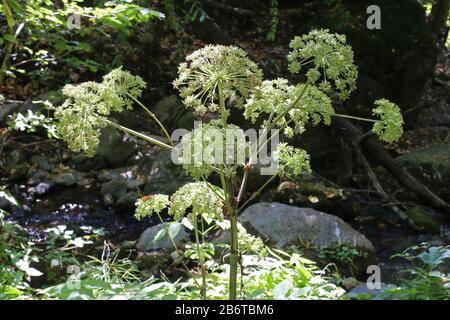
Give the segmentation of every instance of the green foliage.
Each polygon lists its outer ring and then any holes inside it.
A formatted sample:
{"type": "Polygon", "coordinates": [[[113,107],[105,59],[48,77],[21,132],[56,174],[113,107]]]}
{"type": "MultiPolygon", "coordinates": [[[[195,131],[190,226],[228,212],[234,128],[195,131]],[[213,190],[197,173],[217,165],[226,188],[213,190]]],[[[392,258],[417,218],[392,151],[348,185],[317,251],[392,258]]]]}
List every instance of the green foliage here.
{"type": "Polygon", "coordinates": [[[317,248],[318,258],[327,263],[333,263],[344,266],[352,273],[357,269],[357,260],[361,258],[366,259],[369,253],[363,251],[349,243],[341,243],[333,242],[326,246],[321,246],[317,248]]]}
{"type": "Polygon", "coordinates": [[[54,119],[46,116],[40,112],[34,112],[31,110],[27,110],[27,114],[15,113],[10,116],[9,129],[24,132],[31,133],[36,132],[37,128],[40,127],[44,128],[46,130],[48,138],[58,138],[56,131],[56,124],[54,119]]]}
{"type": "Polygon", "coordinates": [[[202,6],[200,2],[201,1],[193,0],[184,0],[184,4],[189,6],[189,8],[186,12],[185,17],[185,21],[192,23],[196,21],[201,22],[199,23],[203,22],[207,15],[202,6]]]}
{"type": "Polygon", "coordinates": [[[279,13],[278,5],[278,0],[270,0],[270,12],[271,20],[270,29],[266,36],[266,40],[269,41],[273,41],[275,40],[278,27],[279,19],[278,17],[279,13]]]}
{"type": "Polygon", "coordinates": [[[423,245],[409,248],[400,254],[395,255],[391,258],[398,257],[403,258],[409,261],[413,264],[412,268],[405,270],[405,273],[410,275],[410,279],[402,280],[398,286],[385,290],[384,295],[394,298],[408,300],[448,300],[450,297],[450,275],[446,273],[444,263],[450,259],[450,246],[442,247],[443,246],[435,247],[423,245]]]}
{"type": "Polygon", "coordinates": [[[28,294],[32,291],[28,282],[32,276],[40,276],[41,272],[30,266],[30,262],[36,262],[37,257],[33,255],[33,253],[28,242],[28,238],[25,231],[15,224],[7,223],[3,223],[0,227],[0,299],[6,299],[19,298],[20,296],[28,294]]]}
{"type": "MultiPolygon", "coordinates": [[[[278,299],[285,300],[308,299],[338,299],[346,292],[332,283],[329,278],[325,276],[324,271],[319,269],[310,261],[296,254],[290,255],[278,250],[275,252],[270,250],[271,257],[265,257],[261,258],[253,255],[242,255],[242,263],[245,268],[245,274],[238,282],[244,285],[240,292],[240,296],[247,300],[260,299],[278,299]]],[[[208,287],[207,296],[213,299],[223,299],[227,297],[227,288],[228,276],[226,271],[229,265],[224,265],[215,267],[213,272],[208,275],[208,287]]]]}
{"type": "Polygon", "coordinates": [[[78,265],[79,263],[75,257],[78,249],[82,248],[86,245],[92,243],[92,239],[95,239],[103,233],[99,230],[85,229],[86,234],[82,236],[76,236],[72,230],[68,230],[66,226],[59,226],[45,230],[48,238],[44,243],[35,241],[29,237],[25,229],[24,229],[14,222],[4,222],[0,227],[0,299],[19,299],[36,294],[35,289],[30,287],[31,278],[36,277],[44,277],[44,271],[47,282],[61,281],[61,275],[65,273],[65,268],[70,265],[78,265]]]}
{"type": "MultiPolygon", "coordinates": [[[[15,0],[4,1],[1,9],[5,14],[14,32],[7,34],[0,38],[0,44],[4,42],[16,44],[17,54],[22,59],[13,61],[8,69],[6,65],[2,70],[10,77],[25,73],[26,67],[28,75],[42,77],[42,72],[56,64],[61,67],[70,67],[76,70],[96,72],[108,68],[89,57],[93,50],[92,46],[86,40],[91,35],[100,35],[109,39],[118,46],[125,46],[127,40],[133,33],[134,27],[140,23],[145,23],[152,19],[161,19],[165,16],[156,11],[141,7],[125,0],[107,1],[99,1],[95,7],[85,6],[82,0],[65,0],[60,3],[48,0],[32,0],[24,2],[15,0]],[[6,14],[9,7],[11,14],[6,14]]],[[[114,63],[120,63],[123,57],[117,56],[114,63]]],[[[7,62],[10,57],[8,55],[4,57],[7,62]]]]}
{"type": "MultiPolygon", "coordinates": [[[[90,300],[97,299],[158,300],[162,299],[179,300],[201,299],[199,290],[192,278],[185,281],[170,282],[164,279],[148,278],[138,272],[132,261],[126,259],[115,259],[108,263],[108,268],[101,267],[104,263],[97,259],[89,260],[83,267],[84,272],[79,282],[69,281],[40,291],[44,298],[71,299],[81,299],[90,300]],[[135,270],[134,275],[130,277],[124,270],[135,270]],[[110,276],[113,272],[117,276],[110,276]]],[[[280,251],[275,252],[271,251],[272,257],[260,257],[253,255],[243,255],[242,260],[246,270],[243,281],[244,285],[242,294],[247,300],[258,299],[339,299],[345,291],[332,283],[328,277],[310,261],[296,254],[290,255],[280,251]]],[[[211,263],[216,249],[209,243],[204,243],[202,249],[209,261],[209,266],[207,294],[210,299],[226,299],[228,295],[227,287],[228,277],[227,271],[228,264],[211,263]]],[[[198,252],[195,248],[188,246],[185,255],[190,259],[199,260],[198,252]]]]}

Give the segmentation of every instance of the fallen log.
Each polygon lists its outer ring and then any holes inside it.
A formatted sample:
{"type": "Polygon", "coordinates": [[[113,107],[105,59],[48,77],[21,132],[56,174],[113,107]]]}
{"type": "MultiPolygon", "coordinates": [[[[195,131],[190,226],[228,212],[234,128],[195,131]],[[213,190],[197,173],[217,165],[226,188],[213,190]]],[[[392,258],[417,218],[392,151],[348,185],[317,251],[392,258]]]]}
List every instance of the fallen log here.
{"type": "Polygon", "coordinates": [[[431,207],[446,214],[450,214],[450,206],[446,201],[442,199],[421,183],[396,161],[376,139],[374,136],[370,135],[363,139],[359,139],[359,137],[363,136],[363,132],[349,121],[341,118],[336,117],[333,121],[333,126],[341,132],[351,140],[356,140],[360,142],[364,151],[368,153],[374,158],[380,162],[382,166],[388,170],[402,185],[419,197],[431,207]]]}

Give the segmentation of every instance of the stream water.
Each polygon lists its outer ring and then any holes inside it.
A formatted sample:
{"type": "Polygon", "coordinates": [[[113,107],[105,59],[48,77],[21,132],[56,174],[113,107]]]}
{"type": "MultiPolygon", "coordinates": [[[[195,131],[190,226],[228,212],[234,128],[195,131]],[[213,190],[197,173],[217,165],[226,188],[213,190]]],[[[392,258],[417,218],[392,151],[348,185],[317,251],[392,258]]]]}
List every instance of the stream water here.
{"type": "Polygon", "coordinates": [[[42,239],[45,235],[45,229],[61,225],[65,225],[70,229],[76,232],[83,226],[98,228],[103,228],[106,239],[117,243],[126,240],[136,240],[144,229],[153,223],[150,219],[143,222],[136,221],[133,216],[133,212],[117,212],[110,207],[104,207],[102,203],[100,191],[95,188],[89,189],[77,186],[73,187],[57,188],[53,190],[41,197],[35,197],[27,192],[27,186],[23,185],[15,185],[10,188],[22,206],[14,210],[8,219],[13,219],[26,229],[31,236],[37,239],[42,239]]]}

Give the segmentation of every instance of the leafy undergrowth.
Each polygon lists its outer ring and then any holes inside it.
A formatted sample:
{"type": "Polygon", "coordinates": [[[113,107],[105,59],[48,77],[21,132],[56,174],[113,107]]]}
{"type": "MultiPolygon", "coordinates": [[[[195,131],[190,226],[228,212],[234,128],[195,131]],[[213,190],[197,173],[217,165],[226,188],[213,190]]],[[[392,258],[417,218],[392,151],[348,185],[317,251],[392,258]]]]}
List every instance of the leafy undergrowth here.
{"type": "MultiPolygon", "coordinates": [[[[85,235],[79,237],[62,225],[48,230],[48,240],[38,242],[33,241],[22,228],[13,222],[3,222],[0,237],[0,299],[78,299],[85,300],[104,299],[154,300],[167,299],[200,299],[201,295],[197,285],[201,278],[194,265],[191,270],[192,277],[169,280],[162,272],[158,278],[139,269],[138,264],[131,255],[124,255],[118,250],[112,251],[111,247],[105,244],[103,252],[87,256],[80,251],[84,247],[89,247],[101,240],[101,230],[85,230],[85,235]]],[[[239,297],[249,300],[256,299],[350,299],[345,290],[338,286],[336,277],[331,277],[327,269],[321,270],[313,262],[302,257],[296,253],[290,255],[282,251],[266,248],[266,255],[243,254],[240,263],[244,276],[238,279],[240,284],[239,297]]],[[[450,276],[440,271],[450,257],[450,247],[428,247],[424,246],[411,248],[396,256],[412,262],[412,268],[404,272],[409,274],[409,278],[397,285],[386,286],[378,293],[373,295],[367,294],[352,296],[353,299],[450,299],[450,276]]],[[[207,299],[226,299],[228,295],[228,263],[217,263],[216,248],[211,244],[208,248],[211,253],[207,262],[208,270],[207,299]]],[[[195,258],[189,256],[187,249],[184,259],[195,258]]]]}
{"type": "MultiPolygon", "coordinates": [[[[35,243],[29,238],[24,229],[12,222],[4,222],[0,238],[0,299],[134,299],[146,300],[159,299],[200,299],[200,292],[197,286],[200,276],[192,270],[193,278],[170,281],[162,274],[158,279],[139,270],[137,263],[129,256],[123,257],[118,250],[111,253],[109,245],[105,246],[100,258],[92,256],[86,257],[77,250],[92,244],[92,240],[100,235],[99,230],[90,230],[89,235],[78,237],[64,226],[60,226],[48,231],[50,237],[43,243],[35,243]]],[[[323,271],[314,266],[313,262],[302,258],[297,254],[291,255],[278,251],[270,251],[272,257],[259,257],[255,255],[243,255],[241,265],[244,271],[242,282],[246,285],[240,293],[242,298],[251,299],[337,299],[346,292],[331,282],[323,271]]],[[[207,298],[212,299],[226,299],[228,295],[227,285],[229,264],[218,264],[212,259],[206,263],[209,268],[207,298]]]]}

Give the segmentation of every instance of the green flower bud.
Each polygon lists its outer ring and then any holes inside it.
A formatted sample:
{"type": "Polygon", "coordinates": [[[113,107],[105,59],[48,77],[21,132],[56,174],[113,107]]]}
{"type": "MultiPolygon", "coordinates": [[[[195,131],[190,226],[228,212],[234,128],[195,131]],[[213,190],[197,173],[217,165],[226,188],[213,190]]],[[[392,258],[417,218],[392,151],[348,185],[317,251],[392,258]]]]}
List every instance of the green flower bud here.
{"type": "Polygon", "coordinates": [[[309,159],[309,154],[305,150],[297,148],[290,146],[285,143],[280,143],[278,146],[278,150],[275,152],[274,157],[277,162],[277,172],[280,176],[289,178],[292,177],[297,176],[303,173],[310,173],[311,171],[309,159]]]}
{"type": "Polygon", "coordinates": [[[373,114],[380,117],[381,120],[377,121],[374,125],[372,131],[373,132],[380,137],[380,139],[386,142],[394,142],[399,140],[403,133],[403,125],[404,123],[400,108],[395,104],[386,99],[380,99],[382,100],[377,100],[374,104],[379,107],[372,109],[373,114]]]}
{"type": "Polygon", "coordinates": [[[306,74],[310,83],[316,83],[320,81],[328,88],[327,82],[332,80],[342,99],[346,99],[349,95],[356,87],[356,81],[358,74],[357,68],[354,63],[354,56],[352,48],[346,44],[346,38],[344,35],[332,34],[326,29],[313,30],[306,35],[294,37],[290,44],[291,51],[288,57],[289,63],[289,68],[292,73],[298,73],[302,71],[303,67],[310,67],[306,74]]]}

